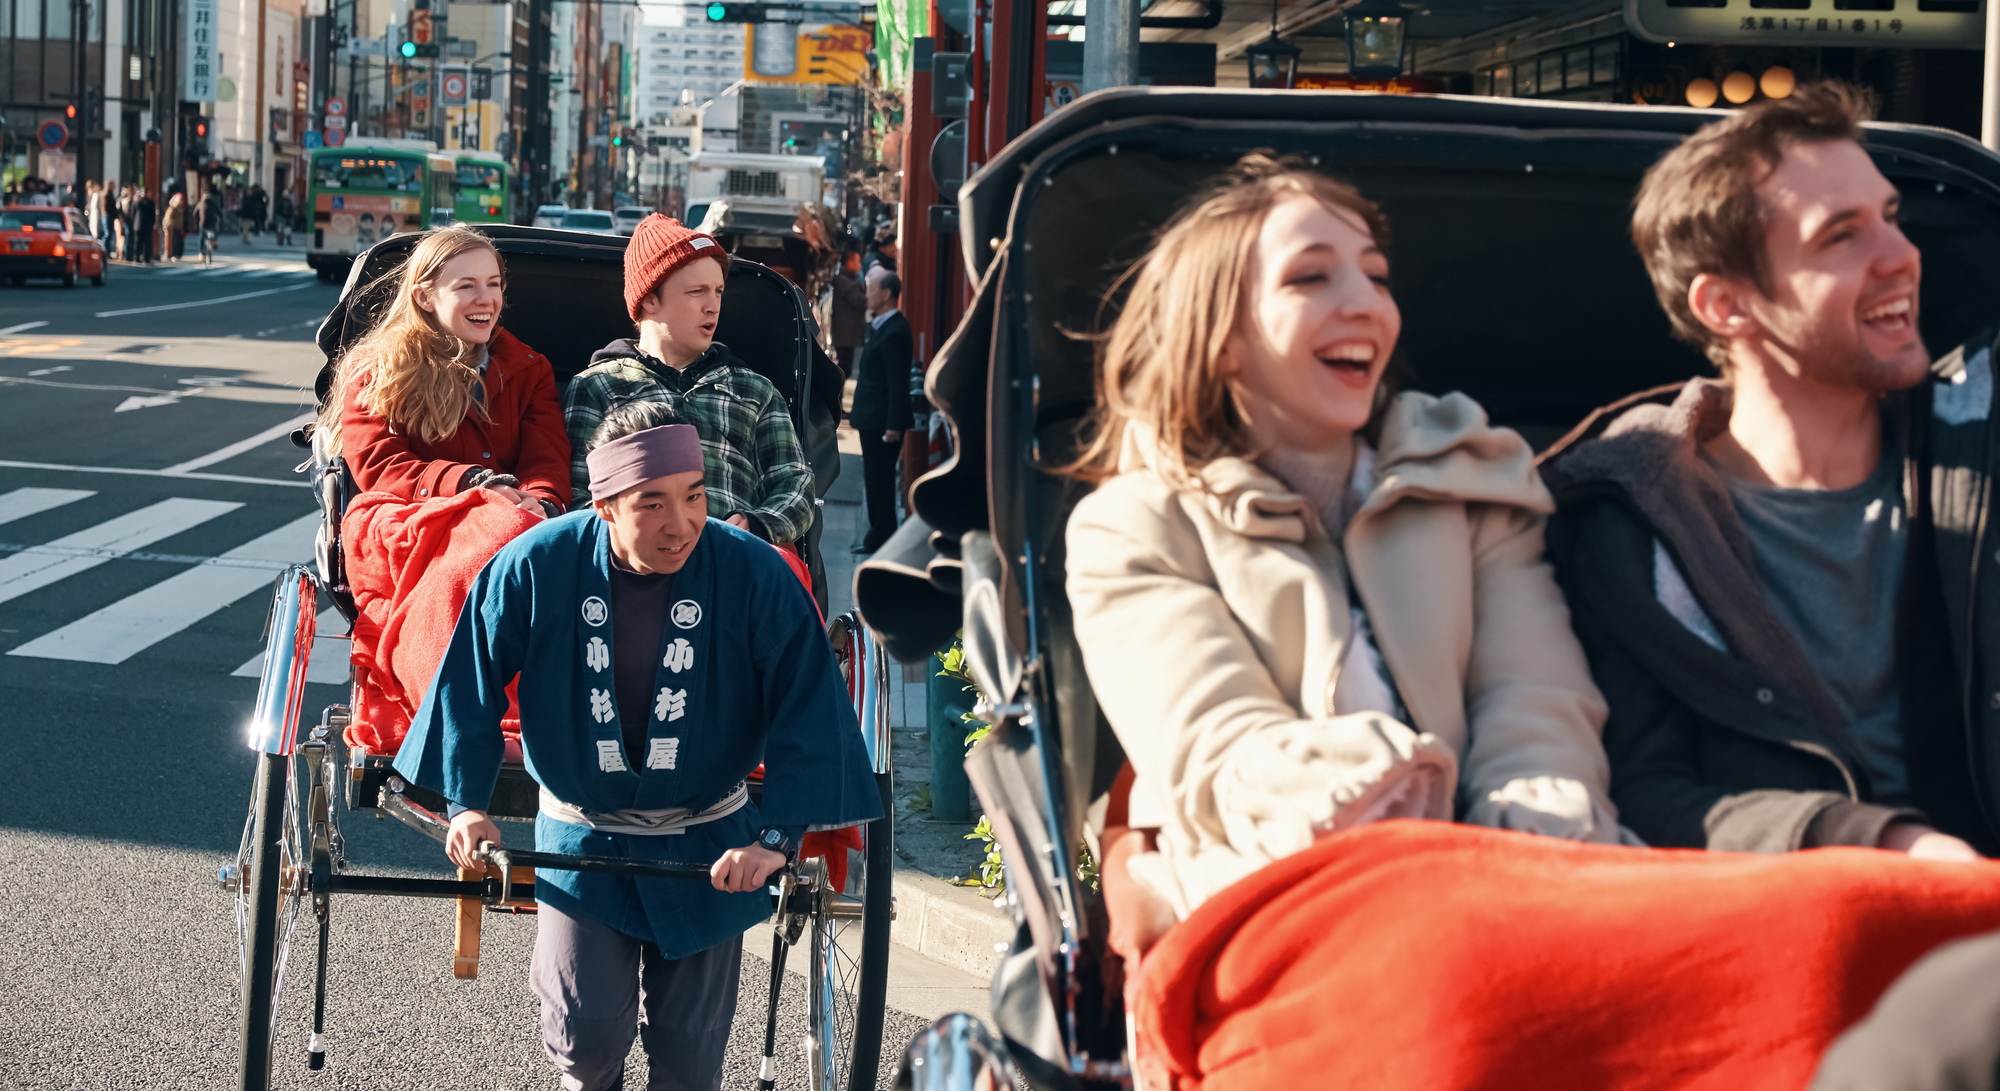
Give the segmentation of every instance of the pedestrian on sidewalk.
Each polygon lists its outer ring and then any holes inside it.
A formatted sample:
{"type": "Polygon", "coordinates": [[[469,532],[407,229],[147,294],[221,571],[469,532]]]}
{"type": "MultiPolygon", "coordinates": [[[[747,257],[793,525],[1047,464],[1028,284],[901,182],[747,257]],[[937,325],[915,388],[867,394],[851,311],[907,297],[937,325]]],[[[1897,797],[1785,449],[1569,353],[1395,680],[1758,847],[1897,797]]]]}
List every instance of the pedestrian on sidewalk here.
{"type": "Polygon", "coordinates": [[[186,209],[182,195],[176,192],[169,200],[163,223],[165,234],[164,246],[170,260],[179,261],[184,255],[184,248],[186,209]]]}
{"type": "Polygon", "coordinates": [[[273,227],[276,245],[283,246],[290,246],[296,208],[288,191],[280,191],[275,198],[273,205],[273,227]]]}
{"type": "Polygon", "coordinates": [[[260,184],[253,184],[245,195],[239,216],[241,223],[242,239],[246,244],[251,233],[262,234],[268,209],[268,197],[260,184]]]}
{"type": "Polygon", "coordinates": [[[852,377],[856,354],[864,339],[863,331],[866,321],[866,290],[861,278],[859,246],[851,240],[844,247],[841,263],[831,284],[829,326],[835,359],[844,377],[852,377]]]}
{"type": "Polygon", "coordinates": [[[155,244],[155,230],[157,222],[157,206],[150,192],[141,191],[135,203],[135,243],[137,248],[133,260],[143,260],[146,265],[154,264],[155,244]]]}
{"type": "Polygon", "coordinates": [[[914,356],[912,329],[900,310],[901,279],[896,274],[879,265],[869,270],[866,283],[867,301],[874,318],[855,365],[855,392],[850,419],[861,443],[864,466],[864,496],[869,526],[858,551],[871,554],[881,548],[897,527],[898,461],[904,434],[913,424],[909,392],[911,364],[914,356]]]}
{"type": "Polygon", "coordinates": [[[206,190],[199,207],[198,226],[202,234],[205,259],[210,258],[218,246],[224,213],[222,199],[212,186],[206,190]]]}

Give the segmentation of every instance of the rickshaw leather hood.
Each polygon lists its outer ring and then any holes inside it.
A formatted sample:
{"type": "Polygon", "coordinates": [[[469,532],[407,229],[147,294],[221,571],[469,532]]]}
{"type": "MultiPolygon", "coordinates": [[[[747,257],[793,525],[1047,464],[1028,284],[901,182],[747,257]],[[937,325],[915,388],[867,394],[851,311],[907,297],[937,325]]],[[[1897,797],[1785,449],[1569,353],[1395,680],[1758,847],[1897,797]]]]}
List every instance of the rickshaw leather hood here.
{"type": "Polygon", "coordinates": [[[1135,767],[1131,823],[1160,829],[1160,852],[1134,868],[1184,914],[1230,882],[1310,844],[1316,833],[1386,817],[1451,818],[1581,840],[1620,841],[1599,733],[1605,712],[1542,551],[1541,519],[1554,506],[1521,436],[1489,425],[1482,408],[1465,396],[1404,393],[1387,408],[1364,506],[1338,544],[1328,539],[1309,503],[1251,460],[1221,458],[1195,471],[1201,488],[1176,489],[1153,466],[1146,437],[1128,433],[1119,474],[1079,502],[1068,527],[1068,587],[1079,644],[1101,706],[1135,767]],[[1373,712],[1335,713],[1334,692],[1354,636],[1350,603],[1358,596],[1411,723],[1373,712]]]}

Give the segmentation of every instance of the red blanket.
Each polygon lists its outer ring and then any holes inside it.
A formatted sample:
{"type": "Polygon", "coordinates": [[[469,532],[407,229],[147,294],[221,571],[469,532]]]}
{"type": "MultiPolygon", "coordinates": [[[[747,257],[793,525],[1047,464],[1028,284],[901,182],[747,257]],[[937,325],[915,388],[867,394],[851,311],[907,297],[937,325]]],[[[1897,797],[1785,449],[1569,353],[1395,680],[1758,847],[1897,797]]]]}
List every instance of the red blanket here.
{"type": "Polygon", "coordinates": [[[1776,857],[1592,846],[1446,823],[1388,822],[1331,836],[1225,890],[1172,930],[1144,961],[1136,1004],[1139,1054],[1149,1071],[1165,1070],[1181,1091],[1306,1087],[1398,1089],[1805,1089],[1823,1050],[1920,956],[1948,940],[2000,928],[2000,864],[1923,863],[1872,849],[1826,849],[1776,857]]]}
{"type": "MultiPolygon", "coordinates": [[[[437,670],[472,582],[482,567],[505,543],[541,521],[541,517],[519,509],[492,490],[477,488],[415,504],[386,493],[364,493],[351,503],[341,523],[346,570],[359,612],[353,631],[352,661],[355,671],[357,708],[346,741],[377,753],[396,753],[437,670]]],[[[513,706],[502,729],[518,747],[518,706],[513,706]]]]}

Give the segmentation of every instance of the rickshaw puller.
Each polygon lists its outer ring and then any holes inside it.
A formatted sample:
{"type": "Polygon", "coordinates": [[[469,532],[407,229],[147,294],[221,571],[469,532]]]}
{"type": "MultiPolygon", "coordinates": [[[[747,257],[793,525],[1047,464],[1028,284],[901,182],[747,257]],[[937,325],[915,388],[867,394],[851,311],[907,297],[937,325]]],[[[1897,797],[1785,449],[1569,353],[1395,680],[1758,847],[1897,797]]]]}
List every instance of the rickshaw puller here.
{"type": "Polygon", "coordinates": [[[699,435],[660,404],[640,404],[610,414],[590,451],[593,509],[548,521],[509,543],[477,577],[430,691],[395,762],[399,774],[448,798],[453,818],[446,851],[459,866],[479,870],[478,845],[502,837],[485,813],[502,763],[506,685],[517,676],[525,764],[542,788],[535,847],[551,853],[713,863],[711,883],[548,870],[537,871],[538,933],[530,982],[542,1005],[543,1042],[568,1091],[623,1088],[623,1066],[636,1028],[649,1056],[651,1089],[717,1088],[737,997],[742,933],[771,914],[764,885],[811,830],[857,824],[880,816],[880,802],[851,705],[811,599],[770,545],[706,514],[699,435]],[[762,807],[749,804],[744,780],[766,762],[762,807]]]}

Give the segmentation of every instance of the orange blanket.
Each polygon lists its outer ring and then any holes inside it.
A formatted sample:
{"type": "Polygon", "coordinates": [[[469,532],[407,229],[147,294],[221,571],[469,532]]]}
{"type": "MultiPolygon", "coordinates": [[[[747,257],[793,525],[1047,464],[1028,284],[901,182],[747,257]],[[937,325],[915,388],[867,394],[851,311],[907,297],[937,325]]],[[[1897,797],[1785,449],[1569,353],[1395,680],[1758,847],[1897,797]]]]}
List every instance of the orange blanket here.
{"type": "MultiPolygon", "coordinates": [[[[363,493],[350,504],[341,524],[348,581],[360,612],[353,628],[352,648],[357,708],[346,734],[348,743],[386,754],[396,753],[443,657],[473,579],[489,559],[510,540],[543,520],[518,508],[490,489],[475,489],[414,504],[387,493],[363,493]]],[[[503,732],[518,746],[518,705],[503,722],[503,732]]]]}
{"type": "Polygon", "coordinates": [[[1139,1055],[1149,1070],[1165,1069],[1180,1091],[1305,1087],[1399,1089],[1804,1089],[1821,1054],[1913,962],[1940,943],[2000,927],[2000,864],[1923,863],[1872,849],[1824,849],[1777,857],[1592,846],[1459,825],[1414,821],[1384,823],[1337,834],[1230,887],[1168,933],[1143,962],[1136,1004],[1139,1055]]]}

